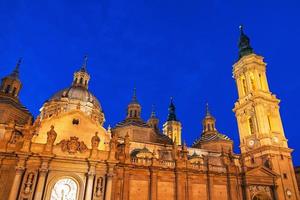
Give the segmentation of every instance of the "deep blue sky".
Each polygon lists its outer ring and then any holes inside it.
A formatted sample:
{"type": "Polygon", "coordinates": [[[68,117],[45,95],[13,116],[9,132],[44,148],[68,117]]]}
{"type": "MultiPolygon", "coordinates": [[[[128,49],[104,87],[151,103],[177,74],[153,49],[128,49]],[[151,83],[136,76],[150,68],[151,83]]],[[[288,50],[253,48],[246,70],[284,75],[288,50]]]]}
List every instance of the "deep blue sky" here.
{"type": "Polygon", "coordinates": [[[296,145],[299,138],[299,97],[300,83],[299,79],[300,15],[300,1],[275,1],[253,0],[249,1],[193,0],[136,0],[132,1],[114,0],[65,1],[61,0],[42,1],[14,0],[0,0],[0,77],[11,72],[18,58],[23,57],[21,68],[21,77],[23,84],[21,100],[36,117],[44,101],[51,97],[55,92],[70,85],[72,80],[73,72],[81,66],[83,55],[89,54],[88,70],[91,75],[90,90],[97,96],[103,107],[106,117],[105,126],[113,125],[125,118],[125,110],[131,98],[133,87],[137,88],[138,99],[143,108],[142,115],[145,120],[149,118],[152,103],[156,105],[156,110],[161,125],[166,119],[170,96],[173,96],[177,107],[177,115],[183,125],[183,138],[189,145],[200,135],[202,128],[201,121],[204,115],[205,101],[209,102],[212,112],[217,119],[217,129],[234,139],[237,153],[239,142],[236,121],[232,109],[237,97],[236,86],[232,76],[232,65],[237,59],[237,43],[239,35],[238,25],[244,24],[245,31],[251,39],[252,46],[258,54],[263,55],[268,65],[267,73],[271,90],[281,99],[281,111],[283,123],[290,147],[296,149],[293,155],[296,166],[300,164],[300,147],[296,145]]]}

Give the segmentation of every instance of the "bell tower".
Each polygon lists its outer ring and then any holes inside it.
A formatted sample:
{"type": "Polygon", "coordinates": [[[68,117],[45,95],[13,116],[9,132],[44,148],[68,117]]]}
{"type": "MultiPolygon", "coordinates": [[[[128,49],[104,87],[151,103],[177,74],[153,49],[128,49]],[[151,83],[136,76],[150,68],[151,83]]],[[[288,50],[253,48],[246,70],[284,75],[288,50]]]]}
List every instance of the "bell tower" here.
{"type": "Polygon", "coordinates": [[[239,52],[239,59],[233,66],[233,76],[237,86],[238,94],[238,98],[233,110],[236,115],[240,139],[240,147],[244,163],[246,167],[265,166],[276,172],[279,176],[276,182],[278,199],[299,199],[299,195],[297,187],[291,155],[292,150],[288,148],[287,140],[284,133],[279,108],[280,101],[275,95],[270,92],[266,74],[266,64],[263,57],[256,54],[250,44],[250,40],[244,32],[242,27],[240,27],[239,52]]]}
{"type": "Polygon", "coordinates": [[[1,87],[1,91],[2,93],[14,98],[18,99],[20,90],[21,90],[22,84],[19,78],[19,68],[21,63],[21,59],[19,59],[16,65],[14,70],[13,71],[10,75],[3,78],[2,80],[1,87]]]}
{"type": "Polygon", "coordinates": [[[173,98],[171,98],[171,101],[168,110],[169,111],[167,121],[163,126],[163,134],[167,135],[172,141],[178,145],[181,145],[181,131],[182,127],[180,121],[177,119],[175,110],[176,110],[175,106],[173,102],[173,98]]]}

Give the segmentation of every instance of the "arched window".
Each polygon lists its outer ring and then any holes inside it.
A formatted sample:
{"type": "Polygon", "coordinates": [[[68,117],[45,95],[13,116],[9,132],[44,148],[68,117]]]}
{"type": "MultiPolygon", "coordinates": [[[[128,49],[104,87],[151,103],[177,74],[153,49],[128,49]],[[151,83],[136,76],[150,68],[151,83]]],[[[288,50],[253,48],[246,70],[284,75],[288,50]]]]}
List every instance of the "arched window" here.
{"type": "Polygon", "coordinates": [[[246,82],[245,78],[242,78],[242,84],[243,90],[243,94],[246,94],[247,92],[246,82]]]}
{"type": "Polygon", "coordinates": [[[77,84],[77,80],[79,79],[75,78],[74,83],[77,84]]]}
{"type": "Polygon", "coordinates": [[[14,97],[16,94],[16,87],[14,87],[12,93],[14,97]]]}
{"type": "Polygon", "coordinates": [[[61,180],[57,181],[53,188],[51,192],[51,200],[77,200],[78,192],[78,188],[77,184],[73,179],[69,178],[65,178],[63,179],[59,179],[61,180]]]}
{"type": "Polygon", "coordinates": [[[253,117],[250,117],[248,121],[249,126],[249,130],[251,135],[254,134],[254,124],[253,117]]]}
{"type": "Polygon", "coordinates": [[[12,86],[8,85],[7,84],[5,91],[5,93],[9,93],[10,91],[10,87],[12,86]]]}
{"type": "Polygon", "coordinates": [[[254,90],[256,89],[255,82],[253,74],[251,74],[250,77],[251,85],[251,89],[254,90]]]}
{"type": "Polygon", "coordinates": [[[261,74],[259,74],[259,79],[262,91],[263,89],[264,91],[264,86],[261,74]]]}
{"type": "Polygon", "coordinates": [[[83,78],[81,76],[80,80],[80,84],[83,84],[83,78]]]}

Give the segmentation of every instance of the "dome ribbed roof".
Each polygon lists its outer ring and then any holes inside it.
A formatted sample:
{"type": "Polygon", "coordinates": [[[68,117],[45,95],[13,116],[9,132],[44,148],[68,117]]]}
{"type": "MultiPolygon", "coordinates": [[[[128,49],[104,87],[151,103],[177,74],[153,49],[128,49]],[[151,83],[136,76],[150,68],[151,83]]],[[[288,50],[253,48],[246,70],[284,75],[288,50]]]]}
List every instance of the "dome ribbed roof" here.
{"type": "Polygon", "coordinates": [[[83,87],[79,86],[72,86],[68,88],[66,88],[58,92],[49,99],[49,101],[56,100],[60,100],[63,98],[73,99],[82,101],[83,102],[89,102],[93,104],[97,107],[98,107],[102,110],[101,104],[100,103],[94,95],[87,89],[83,87]]]}

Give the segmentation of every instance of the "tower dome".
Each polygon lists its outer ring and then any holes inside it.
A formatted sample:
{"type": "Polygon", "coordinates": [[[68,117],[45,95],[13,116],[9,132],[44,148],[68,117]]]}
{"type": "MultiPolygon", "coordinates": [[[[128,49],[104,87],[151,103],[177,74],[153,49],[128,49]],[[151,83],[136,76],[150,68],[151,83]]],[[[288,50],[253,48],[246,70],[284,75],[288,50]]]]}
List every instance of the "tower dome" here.
{"type": "Polygon", "coordinates": [[[103,126],[105,120],[103,111],[100,103],[97,99],[88,89],[88,85],[90,78],[90,76],[86,70],[87,60],[86,56],[80,69],[74,73],[74,77],[71,86],[57,92],[48,100],[44,104],[40,110],[40,114],[35,123],[39,125],[35,135],[32,140],[33,142],[46,144],[47,140],[47,133],[53,126],[57,134],[56,143],[58,144],[62,141],[67,141],[75,137],[85,144],[89,148],[91,148],[91,139],[94,135],[97,132],[101,140],[99,145],[99,149],[103,150],[107,148],[107,145],[110,139],[110,135],[103,126]]]}
{"type": "Polygon", "coordinates": [[[105,120],[103,111],[100,103],[97,99],[88,89],[88,84],[90,79],[90,75],[88,74],[86,69],[87,61],[87,57],[85,57],[82,65],[79,71],[75,71],[72,85],[69,87],[59,91],[53,95],[50,99],[46,101],[42,108],[39,110],[41,111],[40,116],[40,120],[46,119],[60,114],[74,110],[80,110],[88,116],[94,121],[98,123],[102,126],[105,120]]]}

